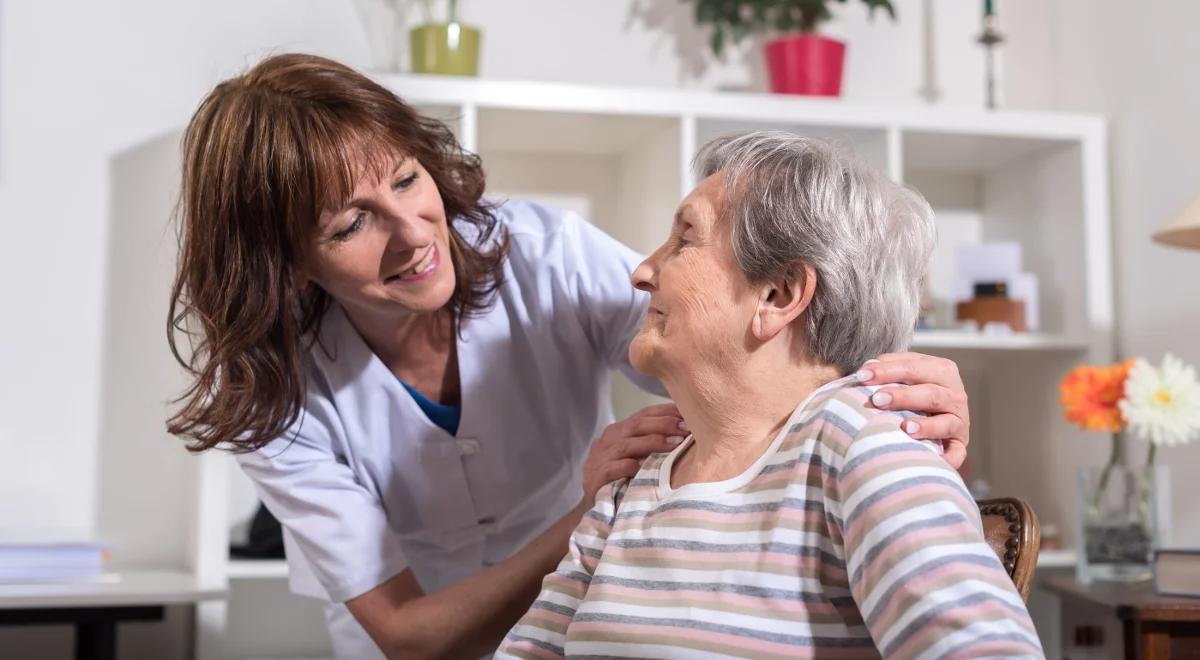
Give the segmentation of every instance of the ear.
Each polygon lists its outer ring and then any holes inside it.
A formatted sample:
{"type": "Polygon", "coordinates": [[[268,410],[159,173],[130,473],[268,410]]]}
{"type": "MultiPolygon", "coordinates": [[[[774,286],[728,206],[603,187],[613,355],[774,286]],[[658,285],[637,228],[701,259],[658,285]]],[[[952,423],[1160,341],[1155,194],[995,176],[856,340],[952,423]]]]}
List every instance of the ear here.
{"type": "Polygon", "coordinates": [[[764,342],[772,339],[800,317],[811,303],[816,288],[817,280],[815,269],[811,265],[798,264],[783,275],[767,281],[760,290],[760,298],[753,322],[752,332],[757,339],[764,342]]]}

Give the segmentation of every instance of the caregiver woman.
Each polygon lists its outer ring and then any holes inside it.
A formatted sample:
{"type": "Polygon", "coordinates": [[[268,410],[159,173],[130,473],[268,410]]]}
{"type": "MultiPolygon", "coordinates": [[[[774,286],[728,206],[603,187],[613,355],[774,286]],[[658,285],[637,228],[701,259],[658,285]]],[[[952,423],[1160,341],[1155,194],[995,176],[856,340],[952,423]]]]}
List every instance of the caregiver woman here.
{"type": "MultiPolygon", "coordinates": [[[[574,215],[519,201],[491,207],[483,201],[484,174],[477,156],[464,153],[449,130],[350,68],[316,56],[286,55],[267,58],[245,74],[221,83],[204,99],[185,132],[182,186],[180,256],[169,316],[172,350],[195,378],[168,428],[195,449],[232,448],[269,509],[283,523],[292,590],[329,601],[327,620],[338,657],[480,656],[492,650],[536,596],[541,578],[564,556],[569,535],[603,484],[634,474],[646,454],[670,450],[683,434],[674,405],[652,406],[610,427],[609,372],[618,368],[654,392],[662,387],[630,369],[627,352],[646,308],[646,297],[628,283],[641,257],[574,215]],[[191,344],[185,352],[176,344],[178,332],[191,344]]],[[[892,407],[928,412],[911,434],[944,441],[950,463],[961,464],[967,433],[966,398],[953,362],[905,353],[885,356],[860,377],[870,383],[922,383],[888,390],[892,407]]]]}

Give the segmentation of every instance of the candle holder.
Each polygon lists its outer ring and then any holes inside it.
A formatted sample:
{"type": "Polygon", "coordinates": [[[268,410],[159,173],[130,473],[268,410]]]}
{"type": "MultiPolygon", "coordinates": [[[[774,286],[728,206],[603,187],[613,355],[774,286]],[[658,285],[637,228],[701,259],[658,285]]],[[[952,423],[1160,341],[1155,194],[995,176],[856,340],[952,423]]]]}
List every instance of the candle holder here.
{"type": "Polygon", "coordinates": [[[985,104],[988,109],[996,109],[998,105],[997,98],[996,70],[995,51],[997,46],[1004,42],[1004,38],[998,29],[998,22],[995,14],[991,9],[990,0],[983,19],[983,31],[976,41],[985,47],[985,104]]]}

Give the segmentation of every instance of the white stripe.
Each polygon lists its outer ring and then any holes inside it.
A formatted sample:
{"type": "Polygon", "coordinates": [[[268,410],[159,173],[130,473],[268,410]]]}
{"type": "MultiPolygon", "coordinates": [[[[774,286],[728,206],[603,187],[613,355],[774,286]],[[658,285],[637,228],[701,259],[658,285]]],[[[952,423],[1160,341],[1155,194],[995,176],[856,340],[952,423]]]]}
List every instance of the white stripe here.
{"type": "MultiPolygon", "coordinates": [[[[724,660],[738,657],[694,649],[656,644],[578,641],[573,641],[566,648],[566,656],[586,655],[616,657],[662,658],[668,660],[724,660]]],[[[687,631],[679,630],[682,636],[687,636],[687,631]]]]}
{"type": "MultiPolygon", "coordinates": [[[[941,638],[923,653],[921,657],[940,657],[950,650],[987,634],[1018,634],[1036,648],[1041,648],[1040,640],[1011,619],[1002,619],[993,621],[977,621],[955,631],[941,638]]],[[[1018,657],[1041,657],[1039,656],[1016,656],[1006,655],[1005,658],[1018,657]]]]}
{"type": "Polygon", "coordinates": [[[580,599],[576,597],[548,589],[543,589],[539,595],[538,600],[546,601],[575,611],[580,605],[580,599]]]}
{"type": "Polygon", "coordinates": [[[868,419],[863,413],[861,407],[835,396],[829,399],[823,408],[824,412],[831,413],[842,419],[848,426],[854,429],[860,429],[867,424],[868,419]]]}
{"type": "Polygon", "coordinates": [[[818,502],[824,497],[819,489],[809,489],[806,484],[797,484],[793,482],[779,487],[753,493],[746,493],[738,492],[706,497],[700,500],[688,498],[677,498],[673,497],[664,501],[653,499],[631,497],[622,503],[621,514],[627,516],[631,513],[638,512],[644,513],[655,511],[667,504],[683,501],[691,502],[698,501],[708,502],[720,505],[737,507],[758,504],[779,503],[785,496],[793,498],[796,487],[805,488],[805,492],[815,493],[818,502]]]}

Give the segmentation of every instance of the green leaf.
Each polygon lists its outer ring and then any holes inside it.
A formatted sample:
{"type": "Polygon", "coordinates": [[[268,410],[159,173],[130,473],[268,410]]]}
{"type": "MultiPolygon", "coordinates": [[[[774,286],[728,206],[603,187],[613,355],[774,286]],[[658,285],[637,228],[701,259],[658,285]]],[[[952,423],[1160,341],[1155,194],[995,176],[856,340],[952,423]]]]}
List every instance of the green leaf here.
{"type": "MultiPolygon", "coordinates": [[[[775,31],[786,33],[815,31],[818,25],[833,18],[828,5],[832,2],[847,4],[850,0],[681,0],[693,3],[696,25],[711,27],[710,46],[719,57],[726,44],[740,42],[746,35],[775,31]]],[[[876,10],[883,10],[895,21],[897,12],[891,0],[861,0],[873,19],[876,10]]]]}

